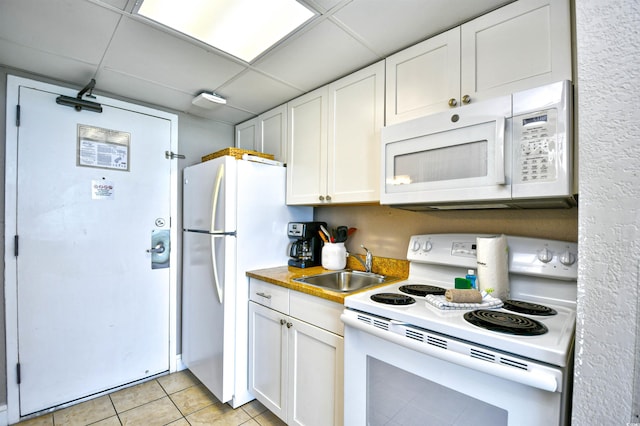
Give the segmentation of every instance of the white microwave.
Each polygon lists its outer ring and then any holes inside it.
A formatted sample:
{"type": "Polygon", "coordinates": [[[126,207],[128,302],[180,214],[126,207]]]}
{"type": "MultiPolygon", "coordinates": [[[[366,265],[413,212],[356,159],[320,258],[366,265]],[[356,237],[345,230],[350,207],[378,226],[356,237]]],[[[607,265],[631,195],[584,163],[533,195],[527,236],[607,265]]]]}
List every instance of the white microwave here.
{"type": "Polygon", "coordinates": [[[556,83],[469,105],[385,127],[382,131],[382,161],[381,204],[413,210],[483,208],[541,208],[574,206],[572,126],[572,88],[570,80],[556,83]]]}

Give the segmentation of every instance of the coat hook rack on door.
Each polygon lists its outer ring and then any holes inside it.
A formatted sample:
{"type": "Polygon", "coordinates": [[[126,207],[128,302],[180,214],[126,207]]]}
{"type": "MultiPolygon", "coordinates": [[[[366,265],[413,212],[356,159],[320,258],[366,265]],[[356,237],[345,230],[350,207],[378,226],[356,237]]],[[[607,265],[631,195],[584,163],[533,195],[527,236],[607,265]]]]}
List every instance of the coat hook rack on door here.
{"type": "Polygon", "coordinates": [[[96,97],[91,94],[96,84],[96,79],[91,79],[89,83],[81,90],[75,98],[68,96],[61,95],[56,98],[56,103],[62,105],[72,107],[79,112],[84,109],[90,111],[101,113],[102,112],[102,108],[101,104],[94,102],[82,99],[83,95],[88,92],[86,96],[94,98],[96,97]]]}

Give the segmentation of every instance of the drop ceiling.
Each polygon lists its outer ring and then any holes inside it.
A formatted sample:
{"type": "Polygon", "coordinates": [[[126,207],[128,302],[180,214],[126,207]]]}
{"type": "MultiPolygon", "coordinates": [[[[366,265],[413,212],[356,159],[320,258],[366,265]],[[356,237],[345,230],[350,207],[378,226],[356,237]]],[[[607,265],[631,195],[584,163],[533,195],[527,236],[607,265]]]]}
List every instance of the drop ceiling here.
{"type": "Polygon", "coordinates": [[[64,82],[72,87],[82,88],[93,77],[97,82],[94,93],[120,97],[231,124],[237,124],[300,95],[386,57],[395,52],[510,2],[506,0],[305,0],[305,4],[317,12],[317,17],[249,64],[184,35],[161,26],[132,13],[136,0],[0,0],[0,64],[64,82]],[[227,99],[227,104],[205,109],[192,105],[191,100],[204,90],[216,92],[227,99]]]}

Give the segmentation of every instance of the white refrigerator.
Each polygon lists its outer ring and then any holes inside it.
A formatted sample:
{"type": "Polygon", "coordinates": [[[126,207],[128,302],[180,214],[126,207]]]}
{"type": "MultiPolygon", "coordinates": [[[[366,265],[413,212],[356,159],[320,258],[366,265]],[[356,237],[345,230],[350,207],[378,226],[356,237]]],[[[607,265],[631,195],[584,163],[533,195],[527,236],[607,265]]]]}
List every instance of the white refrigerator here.
{"type": "Polygon", "coordinates": [[[288,258],[287,224],[291,221],[311,221],[313,214],[312,207],[289,207],[285,205],[285,168],[223,156],[184,169],[183,211],[182,340],[182,362],[221,402],[228,402],[235,408],[254,399],[248,389],[248,278],[245,273],[249,270],[286,265],[288,258]]]}

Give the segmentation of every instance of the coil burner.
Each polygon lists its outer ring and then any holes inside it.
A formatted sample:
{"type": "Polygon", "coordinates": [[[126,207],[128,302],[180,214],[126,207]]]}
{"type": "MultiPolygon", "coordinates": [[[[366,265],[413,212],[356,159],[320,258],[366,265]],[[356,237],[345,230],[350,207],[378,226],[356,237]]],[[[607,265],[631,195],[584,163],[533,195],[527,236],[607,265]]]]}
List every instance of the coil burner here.
{"type": "Polygon", "coordinates": [[[379,293],[371,295],[371,300],[380,303],[394,305],[410,305],[415,303],[415,299],[409,296],[401,294],[395,293],[379,293]]]}
{"type": "Polygon", "coordinates": [[[446,290],[440,287],[430,285],[412,284],[404,285],[399,287],[399,291],[409,294],[417,296],[424,297],[430,294],[433,295],[444,295],[446,290]]]}
{"type": "Polygon", "coordinates": [[[468,312],[464,314],[464,319],[468,322],[472,324],[485,329],[502,333],[524,336],[533,336],[545,334],[548,330],[546,326],[537,321],[530,318],[515,314],[498,311],[481,309],[468,312]]]}
{"type": "Polygon", "coordinates": [[[523,301],[515,300],[507,300],[503,302],[503,308],[507,310],[523,314],[542,316],[549,316],[556,315],[557,311],[549,307],[542,305],[523,301]]]}

